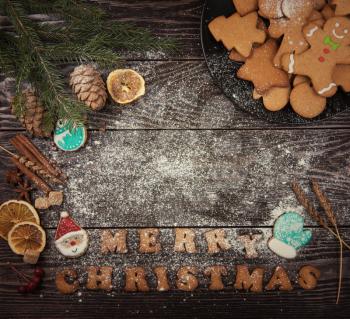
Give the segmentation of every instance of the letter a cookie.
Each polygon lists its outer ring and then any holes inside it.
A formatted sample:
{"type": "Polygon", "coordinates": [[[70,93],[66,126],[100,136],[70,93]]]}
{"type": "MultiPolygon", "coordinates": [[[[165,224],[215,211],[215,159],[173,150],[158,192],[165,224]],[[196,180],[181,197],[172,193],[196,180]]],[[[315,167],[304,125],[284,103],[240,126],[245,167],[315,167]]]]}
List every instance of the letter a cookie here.
{"type": "Polygon", "coordinates": [[[299,54],[287,54],[282,57],[282,67],[290,73],[308,76],[311,80],[314,90],[320,95],[326,97],[331,97],[337,92],[337,85],[333,79],[333,75],[336,65],[341,64],[350,64],[350,19],[343,17],[333,17],[327,21],[322,29],[315,24],[311,24],[304,28],[304,33],[310,45],[309,49],[303,53],[299,54]]]}
{"type": "Polygon", "coordinates": [[[224,16],[220,16],[216,18],[209,23],[209,29],[211,33],[218,42],[221,41],[228,50],[236,49],[238,53],[245,57],[249,57],[254,43],[264,43],[266,36],[265,32],[263,30],[259,30],[257,26],[258,16],[256,12],[253,12],[243,17],[236,13],[227,18],[224,16]]]}

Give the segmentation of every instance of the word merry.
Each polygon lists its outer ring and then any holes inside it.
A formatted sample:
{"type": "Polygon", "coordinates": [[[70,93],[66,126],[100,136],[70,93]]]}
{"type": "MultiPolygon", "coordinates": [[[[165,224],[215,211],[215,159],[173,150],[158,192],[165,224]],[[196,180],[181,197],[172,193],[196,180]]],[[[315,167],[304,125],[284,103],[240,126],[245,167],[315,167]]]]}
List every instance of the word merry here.
{"type": "MultiPolygon", "coordinates": [[[[113,235],[110,230],[104,230],[101,235],[101,254],[118,253],[128,253],[127,240],[128,231],[124,229],[116,231],[113,235]]],[[[160,231],[156,228],[146,228],[138,230],[139,236],[139,247],[138,249],[140,253],[157,253],[161,251],[162,247],[159,238],[160,231]]],[[[198,253],[196,242],[196,235],[193,229],[187,228],[176,228],[175,231],[174,248],[174,252],[198,253]]],[[[207,244],[207,252],[211,254],[229,250],[231,246],[224,229],[215,229],[206,232],[203,234],[207,244]]],[[[238,236],[237,240],[241,242],[245,249],[246,253],[246,258],[255,258],[259,255],[256,250],[256,244],[262,239],[262,235],[258,234],[253,235],[246,235],[238,236]]]]}
{"type": "MultiPolygon", "coordinates": [[[[176,274],[176,278],[175,285],[170,285],[167,267],[159,266],[153,269],[152,274],[147,274],[143,267],[130,267],[124,269],[125,283],[122,289],[127,292],[147,292],[151,290],[155,290],[161,292],[170,290],[174,288],[183,291],[193,291],[198,288],[199,284],[198,276],[200,270],[194,266],[184,266],[179,268],[176,274]],[[155,276],[156,282],[156,287],[151,287],[147,279],[151,276],[155,276]]],[[[235,275],[233,288],[237,290],[243,290],[257,293],[262,292],[264,288],[268,291],[274,290],[287,291],[293,290],[293,286],[285,269],[280,266],[276,267],[270,279],[264,287],[263,281],[265,272],[264,268],[258,267],[254,269],[250,272],[247,265],[237,265],[235,268],[235,275]]],[[[86,288],[90,290],[97,290],[112,291],[113,287],[112,280],[114,268],[110,266],[92,266],[87,268],[87,275],[86,288]]],[[[79,275],[75,269],[74,268],[64,269],[56,273],[56,288],[63,294],[71,294],[75,292],[80,288],[79,275]]],[[[209,278],[208,286],[208,290],[219,291],[226,288],[223,281],[223,277],[228,275],[228,271],[227,267],[220,265],[216,265],[205,268],[203,272],[204,276],[209,278]]],[[[300,287],[306,290],[314,289],[320,276],[320,271],[316,268],[307,264],[299,270],[297,281],[300,287]]]]}

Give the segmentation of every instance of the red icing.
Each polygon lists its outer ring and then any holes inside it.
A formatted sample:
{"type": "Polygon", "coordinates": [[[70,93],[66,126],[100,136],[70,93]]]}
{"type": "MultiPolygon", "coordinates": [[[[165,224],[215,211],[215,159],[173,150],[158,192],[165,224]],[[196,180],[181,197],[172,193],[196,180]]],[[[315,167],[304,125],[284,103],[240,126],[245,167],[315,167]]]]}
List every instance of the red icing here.
{"type": "Polygon", "coordinates": [[[320,57],[319,58],[320,63],[321,62],[325,62],[325,58],[322,56],[320,57]]]}
{"type": "Polygon", "coordinates": [[[59,239],[61,237],[66,234],[70,232],[76,231],[80,231],[81,229],[73,220],[73,219],[69,217],[64,217],[66,218],[61,218],[61,219],[57,228],[55,236],[55,240],[59,239]]]}
{"type": "Polygon", "coordinates": [[[323,51],[325,54],[329,54],[330,52],[331,51],[327,48],[324,48],[323,51]]]}

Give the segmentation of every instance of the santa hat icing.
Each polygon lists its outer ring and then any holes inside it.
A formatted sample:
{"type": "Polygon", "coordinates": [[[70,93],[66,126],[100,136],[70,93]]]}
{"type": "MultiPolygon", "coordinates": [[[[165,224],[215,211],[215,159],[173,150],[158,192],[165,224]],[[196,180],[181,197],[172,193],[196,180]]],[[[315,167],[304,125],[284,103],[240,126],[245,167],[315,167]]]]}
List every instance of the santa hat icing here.
{"type": "Polygon", "coordinates": [[[59,240],[62,241],[67,237],[71,235],[73,235],[73,233],[85,233],[85,231],[81,229],[81,227],[76,224],[73,219],[69,216],[68,212],[63,211],[65,212],[61,212],[61,217],[58,225],[57,228],[55,236],[55,241],[59,240]]]}

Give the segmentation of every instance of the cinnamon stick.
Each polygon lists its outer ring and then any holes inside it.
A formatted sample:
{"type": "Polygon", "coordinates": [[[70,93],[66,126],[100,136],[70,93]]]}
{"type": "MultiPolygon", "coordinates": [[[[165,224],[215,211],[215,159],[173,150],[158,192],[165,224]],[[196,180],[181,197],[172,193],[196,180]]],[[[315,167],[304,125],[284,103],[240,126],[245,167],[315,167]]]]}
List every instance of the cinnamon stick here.
{"type": "Polygon", "coordinates": [[[12,138],[10,141],[19,153],[24,156],[18,157],[18,158],[20,162],[30,169],[35,173],[44,178],[56,184],[64,184],[65,180],[60,176],[55,176],[52,174],[40,164],[30,151],[19,141],[15,138],[12,138]]]}
{"type": "Polygon", "coordinates": [[[52,164],[41,152],[27,137],[21,134],[16,134],[16,139],[22,143],[35,157],[37,162],[38,162],[50,173],[56,177],[62,174],[61,170],[56,167],[55,168],[52,164]]]}
{"type": "Polygon", "coordinates": [[[42,191],[46,194],[50,193],[52,190],[46,183],[45,181],[44,181],[39,177],[31,172],[24,164],[20,163],[18,159],[14,157],[11,157],[11,160],[21,172],[27,176],[29,180],[30,180],[42,191]]]}
{"type": "Polygon", "coordinates": [[[18,152],[29,160],[33,162],[36,162],[36,159],[34,155],[20,142],[15,137],[10,139],[11,144],[13,145],[18,152]]]}

